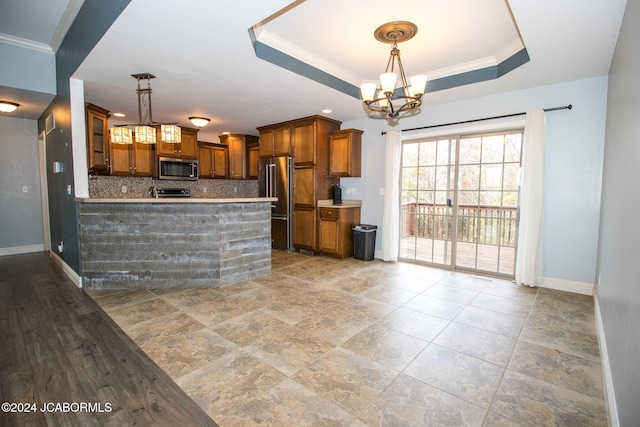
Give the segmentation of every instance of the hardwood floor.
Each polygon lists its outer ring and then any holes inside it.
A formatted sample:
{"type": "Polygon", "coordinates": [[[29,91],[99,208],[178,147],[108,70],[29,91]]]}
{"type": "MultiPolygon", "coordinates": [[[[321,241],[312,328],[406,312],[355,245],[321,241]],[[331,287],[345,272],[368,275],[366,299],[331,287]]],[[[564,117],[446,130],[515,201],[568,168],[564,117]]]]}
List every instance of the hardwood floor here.
{"type": "Polygon", "coordinates": [[[65,425],[216,426],[214,422],[113,322],[83,290],[77,289],[45,253],[35,253],[0,257],[0,399],[3,404],[0,419],[0,426],[37,425],[65,425]],[[4,402],[15,403],[11,409],[19,412],[8,412],[4,402]],[[23,404],[29,404],[27,413],[23,404]]]}

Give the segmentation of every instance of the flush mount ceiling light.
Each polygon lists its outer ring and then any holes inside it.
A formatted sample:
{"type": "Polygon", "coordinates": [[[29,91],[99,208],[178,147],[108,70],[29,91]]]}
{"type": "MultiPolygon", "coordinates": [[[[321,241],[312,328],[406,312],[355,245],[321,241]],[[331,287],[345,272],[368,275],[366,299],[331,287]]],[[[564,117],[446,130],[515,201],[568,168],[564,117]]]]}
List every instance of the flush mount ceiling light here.
{"type": "Polygon", "coordinates": [[[199,117],[193,116],[188,118],[194,126],[199,127],[203,127],[207,125],[210,121],[210,119],[203,117],[199,117]]]}
{"type": "Polygon", "coordinates": [[[381,113],[386,117],[392,119],[398,119],[401,113],[408,115],[416,114],[422,102],[422,98],[425,92],[427,80],[427,75],[420,75],[412,76],[407,82],[400,56],[400,51],[396,44],[406,41],[414,37],[418,29],[415,24],[405,21],[394,21],[382,25],[375,30],[374,36],[378,41],[392,45],[389,58],[385,72],[380,76],[380,82],[363,82],[361,86],[361,94],[363,102],[367,109],[377,113],[381,113]]]}
{"type": "Polygon", "coordinates": [[[174,124],[162,124],[153,121],[152,117],[151,92],[150,80],[156,77],[150,73],[132,74],[132,76],[138,81],[138,86],[136,91],[138,96],[138,106],[139,120],[137,124],[129,125],[123,125],[110,128],[111,142],[115,144],[133,144],[131,129],[126,126],[135,126],[135,142],[143,144],[156,144],[156,128],[152,126],[160,124],[161,141],[168,143],[181,143],[181,128],[174,124]],[[141,80],[147,80],[147,88],[141,87],[141,80]]]}
{"type": "Polygon", "coordinates": [[[13,102],[7,101],[0,101],[0,113],[10,113],[15,111],[19,106],[19,104],[13,102]]]}

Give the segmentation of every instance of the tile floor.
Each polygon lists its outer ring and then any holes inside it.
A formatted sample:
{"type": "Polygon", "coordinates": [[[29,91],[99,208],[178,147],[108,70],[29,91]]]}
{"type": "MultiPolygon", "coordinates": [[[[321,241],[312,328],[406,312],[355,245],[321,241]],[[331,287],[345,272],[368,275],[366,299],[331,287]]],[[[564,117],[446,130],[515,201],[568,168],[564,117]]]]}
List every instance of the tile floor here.
{"type": "Polygon", "coordinates": [[[576,426],[607,426],[592,297],[549,290],[518,287],[509,282],[402,263],[334,259],[274,251],[271,276],[218,289],[95,291],[88,292],[137,344],[221,426],[576,426]]]}

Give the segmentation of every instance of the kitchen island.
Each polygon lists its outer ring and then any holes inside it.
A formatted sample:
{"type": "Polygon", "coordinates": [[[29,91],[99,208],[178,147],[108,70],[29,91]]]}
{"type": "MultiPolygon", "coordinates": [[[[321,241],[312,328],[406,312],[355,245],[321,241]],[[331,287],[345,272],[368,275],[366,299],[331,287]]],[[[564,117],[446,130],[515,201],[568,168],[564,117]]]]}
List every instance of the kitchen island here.
{"type": "Polygon", "coordinates": [[[84,288],[92,289],[122,289],[213,288],[248,280],[269,274],[271,270],[271,205],[276,198],[258,198],[200,199],[196,198],[76,199],[79,206],[81,275],[84,288]]]}

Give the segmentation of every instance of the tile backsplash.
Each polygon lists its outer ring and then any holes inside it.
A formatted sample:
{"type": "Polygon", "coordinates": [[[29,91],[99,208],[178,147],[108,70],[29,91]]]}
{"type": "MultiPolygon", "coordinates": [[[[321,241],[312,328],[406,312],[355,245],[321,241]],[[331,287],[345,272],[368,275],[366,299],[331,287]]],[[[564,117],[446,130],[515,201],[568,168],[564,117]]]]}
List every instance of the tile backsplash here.
{"type": "Polygon", "coordinates": [[[180,181],[158,180],[146,177],[96,176],[89,176],[89,192],[90,198],[150,198],[149,191],[150,187],[154,186],[159,189],[166,188],[190,188],[191,198],[226,198],[249,197],[258,197],[258,185],[257,180],[202,179],[195,181],[180,181]]]}

